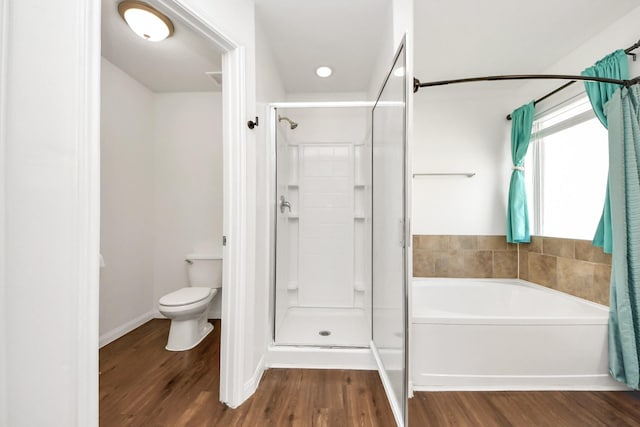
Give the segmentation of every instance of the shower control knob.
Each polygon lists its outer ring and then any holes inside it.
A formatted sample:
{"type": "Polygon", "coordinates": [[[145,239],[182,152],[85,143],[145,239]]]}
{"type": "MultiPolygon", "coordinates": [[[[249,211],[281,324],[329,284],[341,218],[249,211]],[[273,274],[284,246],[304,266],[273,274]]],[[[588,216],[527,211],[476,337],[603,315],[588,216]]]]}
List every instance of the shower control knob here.
{"type": "Polygon", "coordinates": [[[280,211],[283,215],[285,211],[285,207],[289,209],[289,214],[291,211],[291,206],[290,202],[286,201],[285,197],[284,196],[280,196],[280,211]]]}

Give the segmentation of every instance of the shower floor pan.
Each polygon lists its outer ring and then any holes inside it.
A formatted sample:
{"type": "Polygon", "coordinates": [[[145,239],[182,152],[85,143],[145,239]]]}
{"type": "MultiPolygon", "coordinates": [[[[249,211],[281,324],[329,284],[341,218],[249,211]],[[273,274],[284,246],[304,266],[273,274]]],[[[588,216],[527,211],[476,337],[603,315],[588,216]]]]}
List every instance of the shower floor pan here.
{"type": "Polygon", "coordinates": [[[364,310],[351,308],[328,308],[294,307],[288,309],[276,334],[276,345],[284,345],[340,347],[368,347],[370,339],[369,323],[364,310]]]}

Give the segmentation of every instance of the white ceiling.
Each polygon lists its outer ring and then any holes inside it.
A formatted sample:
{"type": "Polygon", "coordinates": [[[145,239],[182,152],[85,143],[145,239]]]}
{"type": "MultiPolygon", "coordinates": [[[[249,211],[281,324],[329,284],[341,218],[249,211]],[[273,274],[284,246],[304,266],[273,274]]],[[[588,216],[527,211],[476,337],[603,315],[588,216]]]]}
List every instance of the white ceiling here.
{"type": "Polygon", "coordinates": [[[375,65],[384,33],[391,18],[391,0],[256,0],[256,18],[261,22],[268,42],[272,49],[278,69],[286,91],[290,93],[329,92],[353,92],[366,91],[369,86],[372,69],[375,65]],[[321,65],[329,65],[333,70],[333,74],[330,78],[322,79],[315,76],[315,69],[321,65]]]}
{"type": "MultiPolygon", "coordinates": [[[[639,0],[539,0],[526,2],[514,0],[414,0],[415,74],[422,81],[500,74],[540,73],[628,12],[640,5],[639,0]]],[[[567,70],[566,74],[579,74],[580,70],[567,70]]],[[[611,46],[611,51],[627,46],[611,46]]]]}
{"type": "MultiPolygon", "coordinates": [[[[540,73],[629,11],[640,5],[639,0],[539,0],[527,2],[515,0],[414,0],[414,29],[415,75],[423,81],[495,74],[540,73]]],[[[391,0],[256,0],[256,15],[263,27],[287,92],[321,92],[362,91],[368,89],[371,72],[377,59],[385,27],[391,16],[391,0]],[[315,68],[322,63],[334,67],[334,76],[328,79],[318,79],[314,73],[315,68]]],[[[581,70],[567,70],[567,73],[577,73],[581,70]]]]}
{"type": "MultiPolygon", "coordinates": [[[[632,9],[639,6],[638,0],[610,0],[604,6],[602,0],[538,0],[531,2],[508,0],[414,0],[415,75],[423,81],[496,74],[537,73],[541,72],[632,9]]],[[[256,19],[260,21],[287,93],[332,92],[358,92],[367,90],[391,16],[391,0],[256,0],[256,19]],[[315,77],[315,68],[320,65],[330,65],[335,74],[326,80],[315,77]]],[[[155,92],[219,90],[214,81],[203,73],[221,70],[221,53],[190,31],[180,22],[174,22],[177,31],[174,36],[160,43],[146,42],[131,32],[116,11],[117,0],[103,0],[103,56],[155,92]]],[[[581,70],[566,70],[571,73],[581,70]]]]}
{"type": "Polygon", "coordinates": [[[147,42],[132,32],[118,14],[117,7],[119,0],[102,0],[102,56],[120,68],[132,77],[154,92],[220,91],[220,86],[204,72],[219,72],[221,68],[221,53],[216,48],[194,33],[181,22],[174,19],[175,32],[173,36],[161,42],[147,42]]]}

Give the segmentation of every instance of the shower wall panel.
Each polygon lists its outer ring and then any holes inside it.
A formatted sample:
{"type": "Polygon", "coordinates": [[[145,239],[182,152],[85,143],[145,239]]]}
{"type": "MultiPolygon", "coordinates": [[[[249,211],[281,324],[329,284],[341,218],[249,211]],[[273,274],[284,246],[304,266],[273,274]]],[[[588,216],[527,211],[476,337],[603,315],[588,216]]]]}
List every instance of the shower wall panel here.
{"type": "Polygon", "coordinates": [[[328,144],[309,144],[301,146],[300,171],[300,240],[299,305],[307,306],[353,307],[354,272],[354,236],[353,145],[349,144],[332,145],[328,144]]]}
{"type": "Polygon", "coordinates": [[[276,141],[277,145],[276,214],[276,259],[274,339],[277,344],[364,347],[370,342],[371,296],[371,179],[370,108],[346,108],[308,107],[304,108],[277,109],[277,116],[286,117],[299,124],[292,129],[291,123],[283,119],[277,122],[276,141]]]}

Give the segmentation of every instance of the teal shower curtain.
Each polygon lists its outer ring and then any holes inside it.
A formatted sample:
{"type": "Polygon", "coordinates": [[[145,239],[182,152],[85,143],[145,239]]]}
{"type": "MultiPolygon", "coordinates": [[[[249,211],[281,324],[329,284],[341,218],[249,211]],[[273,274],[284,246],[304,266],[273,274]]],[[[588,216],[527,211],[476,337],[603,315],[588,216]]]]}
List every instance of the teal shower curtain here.
{"type": "Polygon", "coordinates": [[[524,173],[524,159],[527,152],[530,140],[534,114],[534,100],[528,104],[524,105],[513,111],[511,115],[512,119],[511,146],[512,161],[514,166],[510,182],[507,212],[507,241],[510,243],[525,243],[530,242],[530,236],[527,199],[525,188],[524,173]]]}
{"type": "Polygon", "coordinates": [[[609,331],[609,362],[611,375],[617,380],[635,389],[640,389],[640,168],[640,87],[636,85],[629,88],[622,88],[616,91],[604,108],[608,120],[609,132],[609,182],[613,251],[613,261],[610,296],[609,331]]]}
{"type": "MultiPolygon", "coordinates": [[[[623,50],[618,50],[598,61],[595,65],[584,70],[581,75],[593,77],[601,77],[624,80],[629,79],[628,64],[626,55],[623,50]]],[[[595,114],[603,125],[608,129],[607,117],[604,111],[604,106],[620,86],[615,84],[596,82],[585,82],[585,88],[595,114]]],[[[609,181],[607,184],[603,211],[593,240],[593,244],[602,248],[607,253],[612,253],[612,238],[609,181]]]]}

